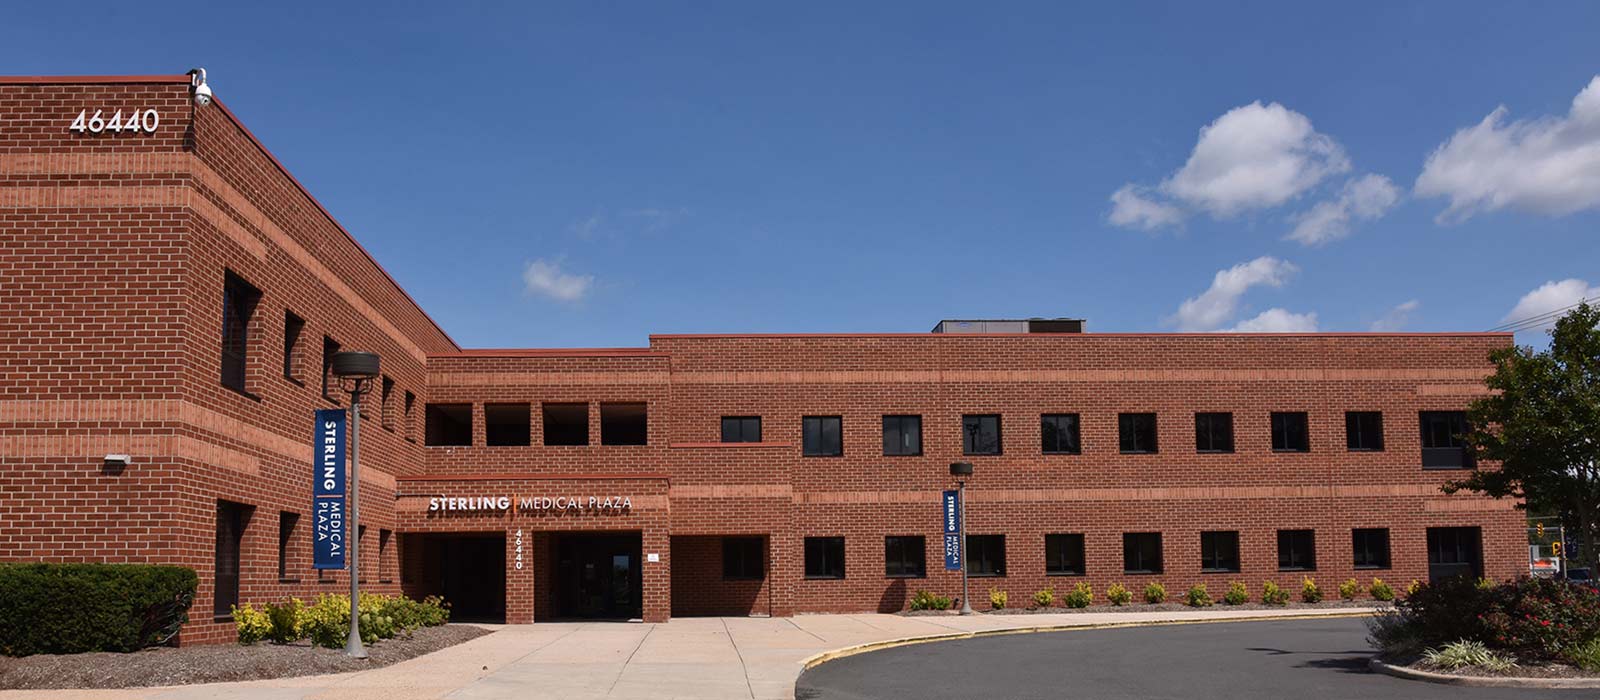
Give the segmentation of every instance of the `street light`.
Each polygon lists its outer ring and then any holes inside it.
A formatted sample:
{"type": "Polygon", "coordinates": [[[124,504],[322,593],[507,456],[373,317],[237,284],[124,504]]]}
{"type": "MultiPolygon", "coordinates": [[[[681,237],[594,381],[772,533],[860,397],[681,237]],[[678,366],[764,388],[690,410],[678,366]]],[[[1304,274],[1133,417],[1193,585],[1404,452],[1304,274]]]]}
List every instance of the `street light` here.
{"type": "Polygon", "coordinates": [[[331,372],[351,398],[350,444],[349,517],[346,521],[345,540],[348,546],[350,586],[350,626],[345,652],[349,657],[361,659],[369,657],[361,641],[359,626],[359,463],[358,455],[359,443],[360,397],[370,390],[370,382],[380,375],[380,357],[376,353],[353,351],[336,352],[330,360],[331,372]]]}
{"type": "Polygon", "coordinates": [[[965,513],[965,498],[964,493],[965,479],[973,475],[974,469],[973,464],[969,462],[956,462],[949,465],[950,475],[956,477],[958,481],[959,525],[960,556],[963,588],[961,615],[970,615],[974,613],[970,603],[968,580],[968,574],[969,564],[967,558],[967,546],[965,531],[966,520],[965,513]]]}

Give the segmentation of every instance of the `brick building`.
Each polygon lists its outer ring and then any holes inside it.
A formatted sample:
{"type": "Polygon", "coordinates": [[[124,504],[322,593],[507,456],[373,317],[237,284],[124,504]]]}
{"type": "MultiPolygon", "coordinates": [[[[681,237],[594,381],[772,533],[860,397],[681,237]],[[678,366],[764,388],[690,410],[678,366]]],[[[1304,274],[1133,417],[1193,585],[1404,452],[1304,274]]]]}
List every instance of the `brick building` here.
{"type": "Polygon", "coordinates": [[[898,610],[917,589],[958,594],[960,573],[943,568],[940,502],[952,461],[975,465],[968,486],[969,567],[978,608],[994,586],[1020,599],[1045,586],[1163,583],[1175,592],[1201,581],[1219,593],[1229,582],[1382,579],[1398,584],[1461,571],[1506,578],[1526,570],[1523,523],[1512,502],[1440,493],[1438,484],[1472,467],[1456,440],[1467,403],[1481,392],[1489,351],[1512,343],[1510,334],[1097,334],[1071,324],[943,325],[933,334],[652,336],[641,349],[460,349],[220,102],[197,106],[188,76],[0,79],[0,544],[0,560],[159,562],[193,566],[202,582],[185,643],[230,639],[228,604],[346,590],[347,578],[310,569],[311,413],[348,400],[327,377],[326,359],[341,348],[379,352],[384,374],[363,405],[360,551],[368,590],[446,595],[460,616],[526,622],[563,617],[664,618],[681,615],[898,610]]]}

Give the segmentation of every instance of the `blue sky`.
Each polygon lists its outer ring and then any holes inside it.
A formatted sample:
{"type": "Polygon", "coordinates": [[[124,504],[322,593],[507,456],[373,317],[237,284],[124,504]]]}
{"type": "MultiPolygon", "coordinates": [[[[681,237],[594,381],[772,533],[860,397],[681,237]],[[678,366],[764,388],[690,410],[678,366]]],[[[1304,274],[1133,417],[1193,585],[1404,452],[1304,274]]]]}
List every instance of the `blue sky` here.
{"type": "Polygon", "coordinates": [[[1167,4],[699,3],[432,3],[370,12],[335,3],[238,6],[118,2],[17,4],[0,27],[0,65],[10,74],[143,74],[207,67],[214,91],[464,347],[641,346],[650,332],[925,332],[940,318],[1084,316],[1091,331],[1268,329],[1478,331],[1600,290],[1600,85],[1573,104],[1600,72],[1600,3],[1346,3],[1288,8],[1286,3],[1167,4]]]}

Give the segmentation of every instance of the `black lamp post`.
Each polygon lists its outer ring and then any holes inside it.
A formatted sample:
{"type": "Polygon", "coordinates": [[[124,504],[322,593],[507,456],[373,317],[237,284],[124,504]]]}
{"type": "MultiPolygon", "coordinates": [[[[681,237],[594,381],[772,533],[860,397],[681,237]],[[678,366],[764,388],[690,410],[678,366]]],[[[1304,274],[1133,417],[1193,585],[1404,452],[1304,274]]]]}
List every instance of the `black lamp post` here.
{"type": "Polygon", "coordinates": [[[330,363],[331,372],[351,398],[350,441],[349,516],[346,522],[345,540],[348,544],[350,587],[350,625],[345,653],[352,658],[368,658],[361,640],[359,629],[359,462],[358,454],[359,442],[360,404],[361,396],[370,390],[370,383],[380,375],[380,358],[376,353],[352,351],[334,353],[330,363]]]}
{"type": "Polygon", "coordinates": [[[963,586],[961,615],[969,615],[974,613],[970,603],[968,580],[969,564],[967,560],[967,545],[965,533],[966,520],[964,487],[966,478],[972,476],[974,469],[973,464],[969,462],[956,462],[949,465],[950,475],[957,478],[958,484],[960,558],[963,586]]]}

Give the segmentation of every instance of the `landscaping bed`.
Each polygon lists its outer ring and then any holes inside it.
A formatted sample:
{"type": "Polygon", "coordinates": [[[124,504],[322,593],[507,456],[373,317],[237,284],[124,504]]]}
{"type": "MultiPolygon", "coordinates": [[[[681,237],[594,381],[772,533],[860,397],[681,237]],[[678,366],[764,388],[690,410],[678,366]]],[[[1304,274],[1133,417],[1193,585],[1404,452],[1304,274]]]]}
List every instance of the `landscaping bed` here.
{"type": "Polygon", "coordinates": [[[367,646],[370,658],[363,660],[346,657],[342,649],[319,648],[304,640],[287,644],[219,645],[176,647],[153,647],[129,653],[96,652],[73,654],[40,654],[16,658],[0,657],[0,689],[106,689],[254,680],[357,671],[389,665],[458,644],[489,633],[484,628],[462,624],[417,628],[409,637],[402,635],[367,646]]]}

